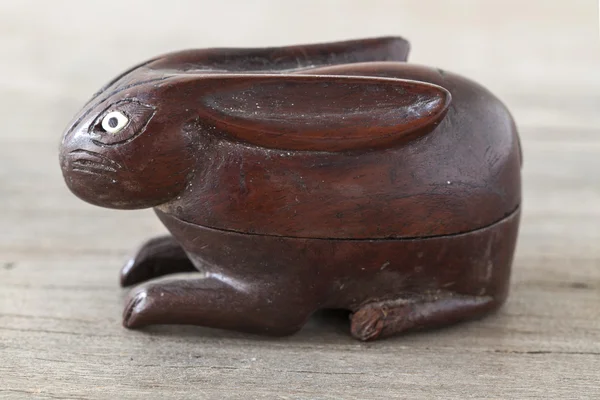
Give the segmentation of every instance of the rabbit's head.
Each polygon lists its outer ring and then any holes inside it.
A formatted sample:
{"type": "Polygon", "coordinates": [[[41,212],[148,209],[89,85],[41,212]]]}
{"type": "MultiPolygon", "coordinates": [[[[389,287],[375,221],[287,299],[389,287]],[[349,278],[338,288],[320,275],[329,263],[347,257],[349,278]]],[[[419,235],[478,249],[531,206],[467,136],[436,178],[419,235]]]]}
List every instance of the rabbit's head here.
{"type": "Polygon", "coordinates": [[[174,77],[163,74],[158,75],[142,68],[126,74],[114,81],[92,98],[69,126],[63,137],[60,152],[60,162],[67,185],[79,197],[88,202],[105,207],[129,209],[152,207],[163,203],[177,196],[185,187],[194,169],[194,152],[192,148],[192,135],[186,133],[184,115],[186,110],[176,106],[167,82],[174,77]]]}

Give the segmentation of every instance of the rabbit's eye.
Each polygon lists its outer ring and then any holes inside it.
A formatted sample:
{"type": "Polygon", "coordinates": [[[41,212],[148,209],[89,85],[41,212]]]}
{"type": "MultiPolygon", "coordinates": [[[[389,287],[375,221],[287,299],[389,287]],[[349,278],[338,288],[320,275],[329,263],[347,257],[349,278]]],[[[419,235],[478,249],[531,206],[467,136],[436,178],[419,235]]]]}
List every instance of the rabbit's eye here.
{"type": "Polygon", "coordinates": [[[106,145],[113,145],[122,144],[132,140],[144,132],[148,124],[155,113],[155,107],[151,105],[141,103],[135,99],[126,99],[112,104],[99,114],[90,126],[88,131],[90,136],[97,144],[106,145]]]}
{"type": "Polygon", "coordinates": [[[124,128],[130,120],[124,114],[118,111],[114,111],[107,114],[103,119],[101,124],[103,129],[108,133],[116,134],[124,128]]]}

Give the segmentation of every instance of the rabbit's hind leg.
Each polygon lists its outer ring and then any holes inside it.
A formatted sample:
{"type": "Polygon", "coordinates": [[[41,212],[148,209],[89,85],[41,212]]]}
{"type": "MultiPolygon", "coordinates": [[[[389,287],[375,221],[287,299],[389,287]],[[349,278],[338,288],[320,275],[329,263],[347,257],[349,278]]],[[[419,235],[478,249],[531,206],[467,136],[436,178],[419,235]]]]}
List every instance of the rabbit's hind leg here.
{"type": "Polygon", "coordinates": [[[462,295],[449,292],[439,292],[413,298],[378,302],[366,304],[356,311],[351,317],[351,335],[359,340],[366,341],[402,333],[406,331],[439,327],[470,319],[478,318],[500,306],[502,302],[491,296],[480,296],[462,295]]]}

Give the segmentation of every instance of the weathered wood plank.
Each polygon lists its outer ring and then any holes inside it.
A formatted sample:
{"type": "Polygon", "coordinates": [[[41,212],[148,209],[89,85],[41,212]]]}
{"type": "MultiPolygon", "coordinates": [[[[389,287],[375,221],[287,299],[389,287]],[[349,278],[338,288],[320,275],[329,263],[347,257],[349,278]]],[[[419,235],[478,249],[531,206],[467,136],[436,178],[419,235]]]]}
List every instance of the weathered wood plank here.
{"type": "Polygon", "coordinates": [[[554,398],[567,398],[575,392],[600,394],[597,368],[600,363],[600,254],[597,218],[600,214],[600,186],[587,171],[599,170],[597,150],[600,140],[585,130],[569,133],[574,143],[566,153],[562,136],[546,136],[542,131],[524,130],[523,141],[527,157],[525,170],[525,210],[509,302],[498,315],[453,328],[369,344],[358,344],[347,336],[347,320],[321,316],[295,337],[275,340],[201,328],[161,327],[144,332],[129,332],[119,326],[123,291],[117,287],[117,269],[132,247],[151,233],[163,232],[150,212],[119,212],[93,208],[73,198],[63,187],[58,169],[36,168],[25,159],[10,154],[27,154],[41,164],[52,165],[54,155],[46,143],[11,142],[11,147],[0,146],[0,160],[10,160],[21,178],[8,181],[9,198],[0,214],[6,228],[1,232],[0,321],[2,387],[9,398],[31,392],[42,398],[104,398],[108,392],[136,399],[148,395],[179,398],[202,396],[209,398],[413,398],[420,393],[436,393],[447,398],[464,398],[471,394],[478,398],[542,397],[551,386],[554,398]]]}
{"type": "Polygon", "coordinates": [[[600,398],[600,135],[600,84],[596,0],[559,1],[531,0],[428,2],[409,1],[331,2],[305,0],[300,9],[291,2],[179,2],[180,7],[151,8],[147,2],[104,0],[101,5],[69,0],[61,2],[7,1],[0,2],[0,45],[4,51],[0,70],[0,112],[3,122],[0,144],[0,398],[86,398],[334,399],[401,398],[600,398]],[[74,112],[107,78],[140,59],[176,48],[210,46],[272,44],[326,40],[391,33],[403,34],[413,40],[413,61],[435,64],[467,75],[489,86],[511,107],[521,128],[525,156],[523,217],[509,301],[498,314],[477,322],[365,344],[350,339],[345,315],[317,315],[297,336],[275,339],[194,327],[155,327],[138,333],[120,327],[123,292],[118,286],[117,270],[132,249],[145,238],[165,231],[150,211],[121,212],[96,208],[77,200],[64,186],[57,163],[58,136],[74,112]],[[227,20],[238,29],[223,29],[227,20]],[[114,20],[115,7],[124,13],[114,20]]]}

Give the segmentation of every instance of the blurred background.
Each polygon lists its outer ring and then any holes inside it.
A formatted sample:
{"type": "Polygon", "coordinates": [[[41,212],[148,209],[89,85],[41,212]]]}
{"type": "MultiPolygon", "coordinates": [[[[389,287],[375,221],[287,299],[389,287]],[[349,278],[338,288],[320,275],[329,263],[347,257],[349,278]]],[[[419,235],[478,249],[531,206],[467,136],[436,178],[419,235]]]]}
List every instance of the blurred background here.
{"type": "Polygon", "coordinates": [[[4,99],[8,97],[31,117],[51,104],[55,112],[51,127],[40,118],[19,118],[19,132],[2,131],[2,135],[23,136],[24,131],[36,136],[58,135],[64,124],[94,90],[110,78],[134,63],[165,52],[186,48],[222,46],[271,46],[387,35],[402,35],[413,43],[410,61],[442,67],[466,75],[488,86],[519,112],[516,116],[520,124],[543,123],[553,126],[564,123],[564,114],[574,112],[582,116],[580,123],[586,125],[600,122],[600,114],[586,113],[599,103],[588,102],[589,109],[580,109],[585,102],[579,102],[576,107],[567,98],[600,90],[600,46],[598,38],[598,13],[596,0],[483,0],[354,0],[303,0],[146,1],[140,0],[66,1],[3,0],[0,4],[0,46],[2,53],[0,76],[4,99]]]}

